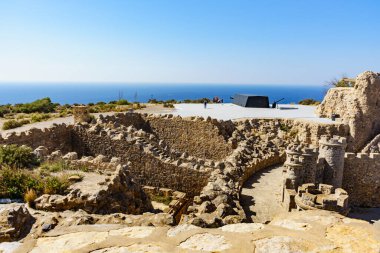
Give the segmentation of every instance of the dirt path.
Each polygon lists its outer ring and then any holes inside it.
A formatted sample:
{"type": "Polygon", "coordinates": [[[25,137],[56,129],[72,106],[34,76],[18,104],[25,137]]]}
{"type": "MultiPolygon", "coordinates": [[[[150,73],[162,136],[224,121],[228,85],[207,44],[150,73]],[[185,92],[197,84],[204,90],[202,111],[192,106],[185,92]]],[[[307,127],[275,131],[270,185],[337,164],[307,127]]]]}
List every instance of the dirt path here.
{"type": "Polygon", "coordinates": [[[282,179],[282,165],[277,165],[279,166],[270,167],[259,172],[255,174],[244,183],[241,195],[241,203],[247,216],[251,218],[253,222],[265,223],[272,220],[274,216],[280,213],[284,212],[282,208],[280,203],[281,199],[282,179]]]}
{"type": "MultiPolygon", "coordinates": [[[[41,129],[49,127],[53,125],[54,124],[63,124],[61,123],[69,124],[73,124],[74,122],[73,116],[68,116],[70,117],[59,118],[55,118],[47,120],[42,122],[38,122],[21,126],[21,127],[16,128],[7,130],[2,130],[2,126],[6,119],[4,119],[0,118],[0,135],[4,136],[9,133],[13,132],[17,132],[16,133],[25,131],[29,130],[33,128],[37,128],[41,129]]],[[[163,107],[161,104],[156,105],[152,105],[148,104],[147,107],[140,110],[138,110],[135,112],[144,113],[164,114],[173,112],[175,109],[163,107]]],[[[112,115],[116,112],[107,112],[105,113],[96,113],[92,114],[97,118],[100,114],[105,115],[112,115]]]]}

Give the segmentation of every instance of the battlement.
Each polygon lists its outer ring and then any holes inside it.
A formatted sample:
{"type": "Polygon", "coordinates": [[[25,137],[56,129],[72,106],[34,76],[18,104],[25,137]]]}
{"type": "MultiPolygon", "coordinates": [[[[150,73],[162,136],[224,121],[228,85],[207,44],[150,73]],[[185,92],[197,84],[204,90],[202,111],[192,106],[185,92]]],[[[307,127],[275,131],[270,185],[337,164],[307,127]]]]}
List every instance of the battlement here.
{"type": "Polygon", "coordinates": [[[340,146],[345,148],[347,145],[347,141],[345,137],[342,137],[335,135],[331,138],[328,136],[325,135],[321,136],[319,143],[320,145],[333,146],[340,146]]]}
{"type": "Polygon", "coordinates": [[[370,154],[364,153],[358,153],[346,152],[345,155],[345,159],[350,160],[359,159],[364,161],[365,160],[369,160],[380,161],[380,153],[368,153],[370,154]]]}

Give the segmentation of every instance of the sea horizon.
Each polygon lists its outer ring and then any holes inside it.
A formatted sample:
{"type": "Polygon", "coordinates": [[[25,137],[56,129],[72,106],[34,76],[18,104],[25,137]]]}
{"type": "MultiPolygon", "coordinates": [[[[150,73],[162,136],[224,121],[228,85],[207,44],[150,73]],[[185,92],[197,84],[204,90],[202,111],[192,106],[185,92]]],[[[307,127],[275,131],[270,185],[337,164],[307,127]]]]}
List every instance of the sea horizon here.
{"type": "Polygon", "coordinates": [[[283,103],[297,103],[301,100],[309,98],[321,101],[328,88],[323,85],[281,84],[225,84],[177,83],[123,83],[101,82],[0,82],[0,104],[10,104],[30,102],[43,97],[50,97],[53,102],[63,104],[84,103],[82,104],[101,102],[99,101],[108,102],[113,100],[124,99],[133,102],[148,102],[149,99],[166,100],[174,99],[178,101],[182,101],[186,99],[212,98],[216,96],[222,99],[227,103],[231,101],[230,97],[238,93],[268,96],[271,102],[284,98],[283,103]]]}

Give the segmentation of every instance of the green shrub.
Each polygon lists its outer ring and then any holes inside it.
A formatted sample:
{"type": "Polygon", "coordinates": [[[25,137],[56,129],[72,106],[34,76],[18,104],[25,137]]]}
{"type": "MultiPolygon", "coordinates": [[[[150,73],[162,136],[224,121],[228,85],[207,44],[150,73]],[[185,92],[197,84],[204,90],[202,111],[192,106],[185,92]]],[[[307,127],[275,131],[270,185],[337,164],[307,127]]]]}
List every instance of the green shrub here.
{"type": "Polygon", "coordinates": [[[31,116],[31,121],[34,122],[40,122],[48,119],[52,117],[51,116],[50,114],[44,114],[36,113],[31,116]]]}
{"type": "Polygon", "coordinates": [[[5,121],[3,124],[2,129],[5,130],[16,128],[21,126],[24,125],[19,122],[20,121],[14,120],[7,120],[9,121],[5,121]]]}
{"type": "Polygon", "coordinates": [[[56,176],[52,176],[46,177],[43,183],[44,184],[44,188],[43,193],[46,194],[64,194],[66,190],[70,185],[70,183],[68,179],[68,175],[61,175],[60,177],[56,176]]]}
{"type": "Polygon", "coordinates": [[[30,148],[25,146],[9,145],[5,145],[7,146],[1,146],[0,149],[0,165],[6,165],[18,168],[26,168],[34,166],[39,164],[38,158],[36,156],[32,151],[34,151],[30,148]]]}
{"type": "Polygon", "coordinates": [[[116,104],[119,105],[129,105],[130,104],[127,100],[123,99],[121,99],[117,101],[116,104]]]}
{"type": "Polygon", "coordinates": [[[2,182],[0,185],[0,197],[5,198],[22,198],[28,189],[34,189],[38,192],[41,192],[43,188],[43,184],[37,179],[33,177],[31,173],[25,170],[17,169],[12,169],[8,167],[3,167],[0,171],[0,181],[2,182]]]}
{"type": "Polygon", "coordinates": [[[16,104],[10,108],[12,111],[18,113],[32,113],[36,112],[45,113],[54,112],[58,104],[55,104],[51,102],[50,98],[46,97],[48,98],[42,98],[30,103],[18,104],[16,104]]]}
{"type": "Polygon", "coordinates": [[[2,182],[0,185],[0,198],[9,198],[20,199],[24,198],[27,202],[33,198],[34,199],[39,196],[45,193],[48,194],[65,194],[67,190],[71,183],[68,179],[71,174],[64,174],[57,176],[39,174],[33,173],[33,171],[22,169],[13,169],[10,167],[4,167],[4,165],[0,171],[0,181],[2,182]],[[35,192],[36,196],[32,196],[31,190],[35,192]]]}
{"type": "Polygon", "coordinates": [[[43,163],[40,167],[41,172],[45,174],[49,174],[52,173],[65,171],[70,170],[78,170],[86,172],[89,171],[88,167],[81,165],[76,166],[72,165],[68,162],[64,160],[57,160],[55,161],[47,161],[43,163]]]}

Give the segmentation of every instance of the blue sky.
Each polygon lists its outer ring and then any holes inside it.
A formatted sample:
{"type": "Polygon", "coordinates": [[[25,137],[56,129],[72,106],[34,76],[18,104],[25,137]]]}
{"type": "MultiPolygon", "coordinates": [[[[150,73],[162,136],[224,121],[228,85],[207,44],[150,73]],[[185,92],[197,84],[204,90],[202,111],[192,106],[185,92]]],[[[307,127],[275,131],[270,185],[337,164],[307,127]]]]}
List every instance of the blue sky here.
{"type": "Polygon", "coordinates": [[[380,1],[360,0],[249,0],[82,0],[0,0],[0,82],[18,81],[71,82],[145,82],[178,83],[240,83],[277,84],[323,84],[326,80],[343,75],[354,76],[365,70],[380,71],[380,1]]]}

